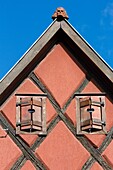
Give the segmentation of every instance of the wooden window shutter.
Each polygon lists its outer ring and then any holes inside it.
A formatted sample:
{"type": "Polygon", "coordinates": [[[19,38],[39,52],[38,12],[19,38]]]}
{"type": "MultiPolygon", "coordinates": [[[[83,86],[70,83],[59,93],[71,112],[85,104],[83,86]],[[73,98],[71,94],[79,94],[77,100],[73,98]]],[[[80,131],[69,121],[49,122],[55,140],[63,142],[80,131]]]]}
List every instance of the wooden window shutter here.
{"type": "Polygon", "coordinates": [[[77,129],[77,134],[101,134],[106,133],[106,125],[105,108],[105,94],[103,93],[98,94],[91,93],[93,94],[75,94],[76,98],[76,105],[77,129]]]}
{"type": "Polygon", "coordinates": [[[45,94],[16,94],[16,99],[17,97],[16,104],[16,134],[44,134],[42,135],[46,134],[46,99],[47,95],[45,94]]]}

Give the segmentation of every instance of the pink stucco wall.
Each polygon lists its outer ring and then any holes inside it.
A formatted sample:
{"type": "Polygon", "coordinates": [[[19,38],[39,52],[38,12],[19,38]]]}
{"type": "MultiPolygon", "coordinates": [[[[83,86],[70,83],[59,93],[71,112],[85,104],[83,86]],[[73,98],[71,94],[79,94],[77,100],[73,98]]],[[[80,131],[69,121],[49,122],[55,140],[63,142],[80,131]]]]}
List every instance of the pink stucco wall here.
{"type": "MultiPolygon", "coordinates": [[[[61,108],[63,107],[66,102],[74,92],[80,85],[85,78],[86,75],[78,65],[76,61],[74,61],[69,53],[65,49],[62,44],[57,44],[51,51],[41,62],[35,69],[34,72],[41,80],[46,87],[51,93],[59,104],[61,108]]],[[[60,121],[42,143],[36,150],[35,154],[39,159],[43,161],[46,166],[51,170],[80,170],[84,164],[90,156],[90,154],[73,135],[62,121],[60,121]]],[[[16,103],[16,99],[15,94],[20,93],[43,93],[28,77],[22,83],[6,101],[1,108],[7,118],[12,124],[15,128],[16,122],[16,109],[15,107],[16,103]]],[[[9,137],[4,139],[0,139],[0,170],[8,170],[14,163],[21,154],[20,150],[9,137]]],[[[112,104],[108,98],[106,98],[106,106],[107,128],[109,131],[113,124],[113,120],[111,118],[113,108],[112,104]]],[[[65,113],[76,127],[76,118],[75,99],[73,99],[67,109],[65,113]]],[[[113,151],[113,141],[108,147],[102,154],[105,160],[110,163],[111,167],[113,164],[113,159],[111,158],[113,151]]],[[[47,100],[47,126],[57,113],[48,99],[47,100]]],[[[98,147],[100,146],[105,138],[105,135],[86,135],[88,139],[94,143],[98,147]]],[[[102,92],[91,80],[82,92],[102,92]]],[[[37,138],[37,135],[20,135],[26,142],[30,147],[34,143],[37,138]]],[[[30,161],[27,161],[21,169],[24,170],[29,169],[27,170],[35,169],[35,168],[30,161]]],[[[101,166],[97,163],[92,166],[91,170],[102,170],[101,166]]]]}

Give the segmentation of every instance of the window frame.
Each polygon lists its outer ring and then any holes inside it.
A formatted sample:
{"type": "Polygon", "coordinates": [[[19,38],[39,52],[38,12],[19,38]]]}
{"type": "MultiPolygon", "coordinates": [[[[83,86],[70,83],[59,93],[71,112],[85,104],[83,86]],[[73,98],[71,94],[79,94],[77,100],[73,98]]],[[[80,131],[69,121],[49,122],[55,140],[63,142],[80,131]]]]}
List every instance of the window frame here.
{"type": "MultiPolygon", "coordinates": [[[[46,119],[46,104],[47,94],[15,94],[16,98],[16,134],[32,134],[45,135],[47,134],[46,119]],[[22,120],[21,116],[22,118],[22,111],[21,106],[22,108],[21,104],[19,104],[21,99],[25,97],[32,98],[36,100],[36,99],[40,99],[41,101],[41,107],[40,105],[41,109],[40,108],[41,112],[40,110],[41,119],[40,117],[41,121],[41,130],[37,130],[37,129],[34,131],[33,132],[27,131],[23,129],[22,128],[22,123],[21,118],[22,120]]],[[[35,106],[35,107],[39,107],[37,106],[35,106]]],[[[39,121],[37,120],[35,120],[35,121],[39,121]]],[[[34,103],[33,105],[34,107],[34,103]]],[[[34,119],[33,121],[34,123],[34,119]]]]}
{"type": "Polygon", "coordinates": [[[75,94],[76,104],[76,122],[77,126],[76,124],[77,130],[76,129],[78,135],[79,134],[107,134],[106,128],[106,116],[105,109],[106,105],[105,100],[105,95],[107,94],[103,93],[85,93],[79,94],[81,93],[77,93],[75,94]],[[101,122],[104,122],[105,124],[100,125],[102,126],[102,129],[101,130],[97,130],[96,132],[96,130],[93,132],[88,132],[84,130],[82,130],[81,121],[82,123],[81,118],[81,110],[80,103],[80,99],[84,97],[91,97],[89,96],[93,97],[93,96],[102,98],[102,100],[104,103],[104,107],[102,107],[102,111],[101,111],[102,113],[101,118],[101,122]]]}

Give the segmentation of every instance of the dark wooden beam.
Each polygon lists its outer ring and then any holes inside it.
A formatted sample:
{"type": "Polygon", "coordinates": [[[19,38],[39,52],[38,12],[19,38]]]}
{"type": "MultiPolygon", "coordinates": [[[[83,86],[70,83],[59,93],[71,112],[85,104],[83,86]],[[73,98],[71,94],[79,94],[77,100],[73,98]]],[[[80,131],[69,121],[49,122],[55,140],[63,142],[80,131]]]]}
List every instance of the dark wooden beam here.
{"type": "MultiPolygon", "coordinates": [[[[22,154],[14,164],[12,168],[14,168],[11,170],[16,170],[17,166],[19,168],[21,168],[27,160],[27,158],[23,155],[22,154]]],[[[47,129],[47,135],[50,133],[60,120],[61,120],[59,116],[57,115],[58,116],[54,116],[56,117],[52,120],[47,129]]],[[[37,147],[39,147],[42,142],[44,141],[47,136],[39,136],[31,147],[30,149],[33,151],[35,151],[37,147]]]]}
{"type": "MultiPolygon", "coordinates": [[[[100,147],[97,149],[100,153],[101,155],[102,153],[107,147],[111,142],[112,140],[113,130],[113,126],[108,133],[106,137],[100,147]]],[[[82,168],[82,170],[86,170],[91,168],[91,166],[95,163],[95,159],[91,156],[86,162],[82,168]]]]}
{"type": "Polygon", "coordinates": [[[7,88],[16,78],[16,76],[17,78],[19,74],[20,75],[25,68],[31,63],[40,52],[48,43],[55,35],[58,31],[60,28],[60,22],[54,21],[43,34],[40,38],[39,36],[39,38],[24,55],[15,66],[5,77],[1,82],[0,94],[2,94],[7,88]]]}
{"type": "Polygon", "coordinates": [[[14,135],[16,134],[15,131],[15,130],[5,117],[2,112],[0,112],[0,116],[1,126],[6,129],[7,127],[8,131],[8,134],[10,137],[14,142],[20,149],[23,153],[24,156],[25,154],[26,159],[30,160],[33,164],[36,168],[37,166],[37,170],[39,170],[39,168],[43,170],[46,170],[45,166],[41,163],[39,159],[35,156],[33,152],[29,147],[22,139],[19,135],[14,135]]]}
{"type": "Polygon", "coordinates": [[[102,59],[90,45],[84,40],[76,30],[72,28],[70,24],[66,21],[63,20],[61,23],[61,27],[62,29],[65,33],[71,40],[72,41],[79,47],[80,50],[81,48],[81,51],[85,52],[83,53],[87,55],[87,59],[88,57],[96,66],[98,68],[102,71],[100,72],[103,72],[106,77],[108,77],[108,78],[113,84],[113,73],[111,69],[102,59]]]}
{"type": "Polygon", "coordinates": [[[18,159],[14,164],[11,169],[12,170],[17,170],[21,168],[25,163],[27,159],[26,158],[24,155],[21,155],[18,159]],[[23,162],[23,160],[24,160],[24,161],[23,162]]]}
{"type": "Polygon", "coordinates": [[[89,81],[86,77],[81,84],[78,88],[79,89],[76,89],[67,101],[64,105],[62,109],[64,113],[66,111],[67,107],[68,107],[75,96],[75,93],[81,93],[87,85],[89,82],[89,81]]]}
{"type": "MultiPolygon", "coordinates": [[[[69,119],[64,115],[64,111],[62,109],[61,110],[59,106],[49,91],[49,90],[46,89],[45,85],[43,85],[43,84],[33,72],[30,76],[32,81],[44,92],[47,93],[49,99],[53,105],[54,108],[56,109],[57,113],[63,121],[68,128],[79,141],[87,150],[93,157],[103,168],[104,169],[110,170],[111,168],[104,160],[100,154],[98,150],[96,150],[86,138],[82,135],[80,136],[76,134],[76,129],[69,119]]],[[[82,83],[78,89],[81,89],[82,92],[82,88],[81,88],[83,85],[83,88],[85,83],[82,83]]]]}
{"type": "MultiPolygon", "coordinates": [[[[102,157],[100,152],[94,148],[90,142],[86,139],[84,135],[80,135],[82,136],[76,134],[76,129],[70,120],[64,114],[67,108],[71,102],[75,94],[75,92],[77,93],[79,93],[85,88],[89,81],[87,78],[85,79],[84,80],[78,88],[71,96],[63,107],[64,108],[60,108],[59,104],[57,102],[49,91],[46,87],[37,76],[33,73],[32,72],[29,76],[32,81],[45,93],[47,93],[47,96],[51,103],[55,109],[58,115],[54,118],[48,127],[47,132],[47,134],[49,134],[60,120],[62,120],[67,127],[72,133],[79,141],[87,150],[91,155],[93,160],[98,162],[103,168],[104,169],[110,170],[111,168],[104,160],[102,157]]],[[[30,151],[34,152],[36,148],[40,146],[41,143],[45,140],[46,136],[39,136],[32,146],[31,145],[30,151]]],[[[16,163],[20,165],[17,167],[19,167],[23,164],[24,164],[27,159],[27,157],[22,157],[22,154],[21,156],[15,164],[16,166],[16,163]],[[20,163],[19,161],[20,158],[20,163]]]]}
{"type": "Polygon", "coordinates": [[[45,93],[47,94],[47,96],[55,109],[58,111],[61,109],[58,103],[54,98],[50,92],[47,88],[36,75],[32,72],[29,76],[32,81],[45,93]]]}

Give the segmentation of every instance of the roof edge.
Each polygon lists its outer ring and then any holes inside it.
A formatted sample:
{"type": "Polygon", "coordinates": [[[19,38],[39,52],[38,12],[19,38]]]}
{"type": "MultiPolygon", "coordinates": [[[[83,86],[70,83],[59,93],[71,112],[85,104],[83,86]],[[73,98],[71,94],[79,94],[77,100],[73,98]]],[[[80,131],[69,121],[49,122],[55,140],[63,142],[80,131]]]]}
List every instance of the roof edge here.
{"type": "Polygon", "coordinates": [[[98,54],[87,42],[72,26],[68,21],[64,19],[65,20],[61,21],[54,20],[49,26],[42,34],[33,44],[25,53],[17,62],[2,79],[0,82],[0,94],[2,94],[5,90],[5,89],[9,87],[12,83],[22,72],[32,61],[36,56],[56,33],[58,32],[58,30],[62,29],[64,32],[87,56],[100,70],[113,84],[113,71],[106,63],[98,54]],[[15,72],[16,70],[16,74],[15,72]]]}
{"type": "Polygon", "coordinates": [[[32,48],[41,38],[48,30],[56,21],[58,19],[55,19],[46,29],[36,40],[27,50],[21,57],[12,67],[2,78],[0,81],[0,83],[7,77],[5,76],[9,76],[8,75],[16,66],[25,56],[32,48]]]}
{"type": "Polygon", "coordinates": [[[103,59],[91,46],[78,32],[67,20],[61,22],[61,27],[66,34],[75,42],[73,43],[76,43],[81,50],[89,57],[102,72],[112,81],[113,84],[113,70],[103,59]]]}
{"type": "Polygon", "coordinates": [[[41,35],[31,46],[24,54],[16,63],[6,74],[0,81],[0,94],[4,93],[3,92],[13,81],[27,66],[35,57],[39,52],[46,44],[55,34],[60,28],[60,22],[59,22],[56,20],[54,20],[49,26],[41,35]],[[16,75],[15,73],[15,68],[17,71],[16,75]],[[21,65],[24,65],[24,67],[21,67],[21,65]]]}

